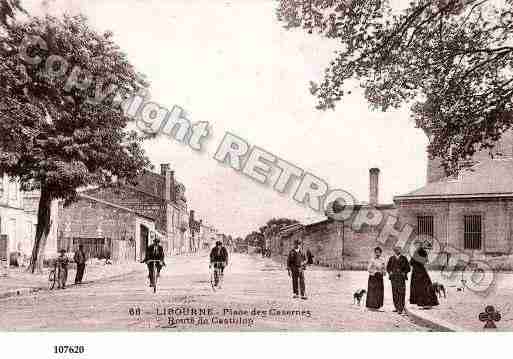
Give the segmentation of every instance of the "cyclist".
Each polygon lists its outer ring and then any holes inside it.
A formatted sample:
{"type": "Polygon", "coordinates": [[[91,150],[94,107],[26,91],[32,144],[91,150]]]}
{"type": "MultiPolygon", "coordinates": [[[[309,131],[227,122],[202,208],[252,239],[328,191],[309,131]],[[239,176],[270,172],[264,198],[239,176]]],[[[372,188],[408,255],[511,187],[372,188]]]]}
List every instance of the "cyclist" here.
{"type": "MultiPolygon", "coordinates": [[[[214,270],[218,271],[220,278],[223,274],[224,268],[228,265],[228,253],[227,249],[223,245],[221,241],[217,241],[215,246],[212,250],[210,254],[210,268],[214,267],[214,270]]],[[[219,278],[216,278],[215,286],[219,284],[219,278]]]]}
{"type": "Polygon", "coordinates": [[[155,277],[154,268],[158,269],[157,270],[157,277],[159,277],[162,266],[165,266],[164,257],[164,252],[163,247],[158,243],[160,242],[159,238],[155,236],[153,244],[148,247],[146,251],[144,260],[142,262],[147,264],[150,281],[150,287],[155,287],[155,277]],[[160,262],[147,262],[156,260],[160,262]]]}

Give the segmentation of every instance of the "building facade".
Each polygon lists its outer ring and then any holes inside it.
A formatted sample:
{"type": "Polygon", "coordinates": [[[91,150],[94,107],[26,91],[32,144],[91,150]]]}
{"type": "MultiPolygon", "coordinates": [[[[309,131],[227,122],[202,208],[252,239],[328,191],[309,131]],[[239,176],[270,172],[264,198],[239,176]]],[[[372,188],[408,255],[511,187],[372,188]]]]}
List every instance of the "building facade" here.
{"type": "Polygon", "coordinates": [[[200,246],[201,250],[206,251],[210,250],[215,244],[217,237],[217,231],[214,227],[207,224],[202,221],[200,223],[200,246]]]}
{"type": "MultiPolygon", "coordinates": [[[[327,219],[309,224],[293,224],[283,228],[277,234],[273,234],[269,239],[270,243],[271,255],[284,261],[289,252],[293,247],[296,240],[301,241],[304,251],[309,250],[314,256],[314,263],[332,268],[347,269],[365,269],[375,247],[380,245],[377,241],[378,235],[389,216],[397,216],[397,208],[392,204],[379,204],[379,177],[380,171],[376,168],[369,170],[369,203],[353,206],[353,215],[343,222],[327,219]],[[376,226],[363,225],[358,227],[354,225],[356,215],[362,211],[370,210],[378,209],[383,215],[383,224],[376,226]]],[[[391,250],[383,248],[387,256],[391,250]]]]}
{"type": "Polygon", "coordinates": [[[89,243],[91,247],[99,248],[104,245],[104,250],[94,249],[95,256],[109,253],[114,260],[122,261],[143,256],[147,243],[148,233],[154,233],[161,238],[161,242],[167,255],[189,253],[197,250],[198,242],[199,223],[195,220],[193,211],[188,211],[184,185],[176,181],[174,171],[170,170],[169,164],[162,164],[160,173],[145,171],[137,180],[135,185],[120,183],[113,187],[88,189],[80,193],[80,202],[69,207],[60,207],[59,237],[66,249],[72,249],[80,242],[89,243]],[[93,237],[94,227],[102,229],[104,235],[93,237]],[[101,213],[91,213],[90,207],[101,208],[101,213]],[[135,246],[126,247],[131,241],[135,241],[135,246]],[[80,227],[78,223],[79,219],[85,223],[80,227]],[[66,234],[67,227],[72,229],[66,234]],[[102,228],[109,228],[108,233],[102,228]],[[122,227],[127,228],[124,232],[122,227]]]}
{"type": "Polygon", "coordinates": [[[150,233],[155,230],[155,219],[147,215],[129,208],[82,194],[79,200],[64,208],[61,202],[60,215],[60,223],[58,237],[58,250],[63,249],[69,252],[77,251],[79,243],[83,245],[88,258],[104,258],[119,262],[137,261],[144,259],[146,249],[150,243],[150,233]]]}
{"type": "Polygon", "coordinates": [[[492,255],[511,254],[513,230],[513,134],[509,131],[491,150],[477,152],[473,158],[473,166],[460,172],[457,177],[447,177],[438,159],[429,159],[427,169],[427,182],[425,186],[412,192],[394,198],[401,221],[414,227],[417,235],[436,240],[445,253],[463,252],[473,257],[492,255]]]}
{"type": "MultiPolygon", "coordinates": [[[[7,241],[6,248],[9,254],[10,262],[16,264],[23,265],[28,264],[33,248],[37,223],[37,213],[39,201],[39,194],[37,191],[31,192],[21,192],[19,183],[15,181],[11,181],[7,176],[0,176],[0,234],[6,235],[7,241]]],[[[53,201],[51,211],[51,221],[50,232],[46,241],[44,256],[51,256],[56,254],[57,216],[57,202],[53,201]]]]}

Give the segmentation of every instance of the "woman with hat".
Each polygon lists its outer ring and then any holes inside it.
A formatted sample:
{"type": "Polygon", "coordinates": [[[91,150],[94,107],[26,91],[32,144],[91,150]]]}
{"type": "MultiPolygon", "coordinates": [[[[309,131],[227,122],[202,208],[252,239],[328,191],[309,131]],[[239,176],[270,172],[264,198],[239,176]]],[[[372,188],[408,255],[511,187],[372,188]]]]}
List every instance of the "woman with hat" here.
{"type": "Polygon", "coordinates": [[[411,258],[410,263],[412,269],[412,273],[410,287],[410,303],[415,304],[424,309],[431,309],[431,307],[439,305],[439,303],[429,275],[424,265],[428,262],[428,254],[423,245],[424,244],[419,241],[415,243],[417,248],[414,254],[411,258]]]}
{"type": "Polygon", "coordinates": [[[383,276],[385,275],[386,271],[385,261],[381,258],[382,250],[379,246],[374,249],[374,257],[369,261],[368,270],[369,274],[367,294],[366,303],[366,307],[372,310],[377,310],[383,306],[384,296],[384,289],[383,276]]]}

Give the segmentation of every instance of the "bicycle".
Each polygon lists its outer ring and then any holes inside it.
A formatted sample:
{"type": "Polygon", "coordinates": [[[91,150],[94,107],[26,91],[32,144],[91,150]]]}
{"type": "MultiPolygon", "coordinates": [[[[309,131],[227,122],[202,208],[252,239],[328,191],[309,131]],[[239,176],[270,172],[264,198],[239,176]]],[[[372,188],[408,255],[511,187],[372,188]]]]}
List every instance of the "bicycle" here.
{"type": "Polygon", "coordinates": [[[48,282],[49,290],[53,290],[54,289],[56,284],[60,287],[59,283],[64,283],[64,279],[66,275],[65,271],[62,267],[57,265],[57,263],[55,263],[54,267],[49,273],[48,282]],[[59,280],[60,277],[60,282],[59,280]]]}
{"type": "Polygon", "coordinates": [[[221,288],[221,284],[223,279],[223,270],[225,266],[225,262],[212,262],[210,265],[210,280],[212,288],[215,292],[216,288],[221,288]]]}
{"type": "Polygon", "coordinates": [[[154,293],[156,293],[157,287],[157,282],[159,278],[160,274],[156,267],[156,262],[162,263],[161,262],[160,260],[147,260],[146,263],[150,263],[149,270],[149,274],[150,284],[152,284],[153,289],[154,293]],[[155,273],[157,274],[155,277],[155,273]]]}

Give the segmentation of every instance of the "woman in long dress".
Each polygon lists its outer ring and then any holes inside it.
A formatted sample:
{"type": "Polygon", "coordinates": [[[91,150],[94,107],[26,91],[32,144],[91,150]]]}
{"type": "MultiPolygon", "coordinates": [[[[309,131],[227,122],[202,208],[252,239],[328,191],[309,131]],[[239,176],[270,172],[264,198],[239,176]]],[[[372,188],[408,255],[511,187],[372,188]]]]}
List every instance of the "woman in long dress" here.
{"type": "Polygon", "coordinates": [[[383,276],[386,272],[386,268],[385,261],[381,258],[382,250],[379,246],[374,249],[374,258],[371,259],[368,266],[369,277],[368,281],[368,285],[366,301],[366,307],[373,310],[377,310],[383,306],[384,292],[383,276]]]}
{"type": "Polygon", "coordinates": [[[425,309],[429,309],[433,306],[439,305],[437,297],[430,278],[425,266],[428,261],[428,255],[426,250],[421,246],[419,246],[410,261],[412,273],[410,288],[410,303],[415,304],[425,309]]]}

